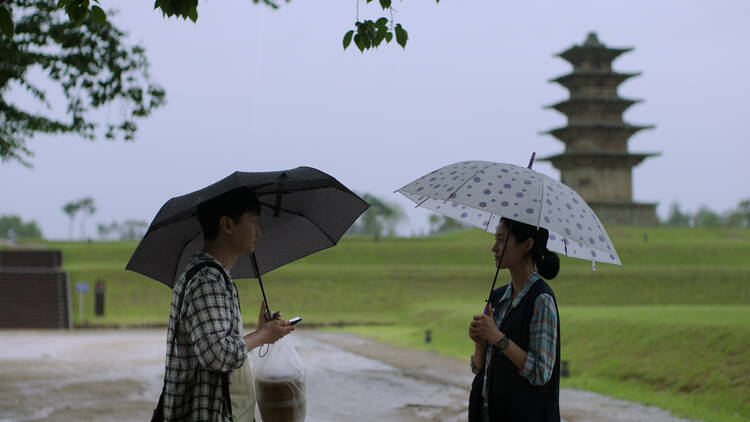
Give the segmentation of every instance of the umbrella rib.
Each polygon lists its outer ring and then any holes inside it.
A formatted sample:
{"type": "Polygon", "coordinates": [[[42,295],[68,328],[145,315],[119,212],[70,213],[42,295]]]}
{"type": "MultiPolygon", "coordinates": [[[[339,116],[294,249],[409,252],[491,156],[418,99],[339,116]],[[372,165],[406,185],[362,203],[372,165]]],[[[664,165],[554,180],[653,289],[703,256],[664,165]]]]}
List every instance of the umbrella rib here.
{"type": "MultiPolygon", "coordinates": [[[[313,187],[297,188],[286,188],[281,192],[284,194],[294,193],[325,188],[330,188],[340,190],[342,190],[335,186],[311,186],[313,187]]],[[[275,195],[276,191],[257,193],[256,190],[262,187],[274,186],[277,184],[273,183],[274,184],[265,184],[257,187],[253,192],[258,196],[275,195]]]]}
{"type": "MultiPolygon", "coordinates": [[[[175,223],[181,221],[187,220],[195,215],[194,209],[188,210],[169,217],[157,223],[150,226],[147,233],[175,223]]],[[[292,189],[285,188],[283,192],[285,194],[302,192],[321,189],[320,185],[311,187],[292,189]]],[[[259,197],[277,194],[274,190],[273,192],[268,192],[256,194],[259,197]]],[[[339,190],[346,193],[347,192],[336,186],[327,186],[324,188],[330,188],[339,190]]],[[[273,184],[266,184],[256,187],[256,190],[260,188],[275,185],[273,184]]]]}
{"type": "Polygon", "coordinates": [[[542,215],[542,209],[544,205],[544,196],[545,192],[544,179],[543,177],[539,177],[541,185],[541,190],[542,190],[540,198],[539,215],[538,221],[537,224],[537,229],[539,229],[541,221],[542,215]]]}
{"type": "MultiPolygon", "coordinates": [[[[471,180],[478,174],[482,171],[483,171],[492,166],[496,166],[498,164],[496,163],[491,163],[490,165],[486,166],[480,170],[479,170],[472,175],[461,184],[451,195],[455,195],[467,182],[471,180]]],[[[449,198],[444,201],[443,204],[447,203],[450,198],[449,194],[449,198]]]]}
{"type": "MultiPolygon", "coordinates": [[[[334,246],[338,243],[324,230],[313,220],[307,216],[301,213],[296,212],[282,207],[280,207],[279,210],[293,215],[304,218],[307,220],[329,239],[334,246]]],[[[258,201],[263,205],[269,208],[276,208],[262,201],[258,201]]]]}

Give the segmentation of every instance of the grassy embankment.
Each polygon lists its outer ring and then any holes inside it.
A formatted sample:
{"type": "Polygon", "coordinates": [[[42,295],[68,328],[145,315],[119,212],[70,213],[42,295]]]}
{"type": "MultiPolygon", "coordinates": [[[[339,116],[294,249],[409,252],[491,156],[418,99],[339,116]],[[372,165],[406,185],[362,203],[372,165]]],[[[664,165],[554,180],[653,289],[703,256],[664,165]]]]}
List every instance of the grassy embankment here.
{"type": "MultiPolygon", "coordinates": [[[[556,294],[561,311],[563,359],[570,361],[571,377],[563,380],[564,386],[583,388],[666,408],[679,415],[711,421],[750,421],[750,230],[648,228],[648,241],[643,240],[644,229],[615,227],[609,231],[626,268],[600,264],[594,273],[589,262],[563,258],[561,275],[550,283],[556,294]]],[[[490,252],[491,235],[473,231],[429,238],[407,239],[386,239],[376,243],[366,238],[345,238],[340,245],[264,275],[271,306],[292,315],[301,314],[307,323],[383,323],[379,326],[350,326],[348,330],[403,346],[425,348],[466,359],[473,349],[465,334],[471,315],[481,309],[493,276],[490,252]],[[424,330],[431,329],[433,342],[424,344],[424,330]]],[[[170,291],[166,286],[122,269],[136,243],[52,243],[65,251],[65,267],[74,281],[104,279],[107,283],[106,318],[88,318],[90,323],[150,325],[166,322],[170,291]]],[[[255,280],[239,280],[239,286],[246,322],[252,323],[261,296],[255,280]]],[[[93,315],[93,294],[85,299],[86,315],[93,315]]],[[[501,274],[501,282],[507,282],[507,275],[501,274]]],[[[78,310],[75,296],[73,309],[78,310]]]]}

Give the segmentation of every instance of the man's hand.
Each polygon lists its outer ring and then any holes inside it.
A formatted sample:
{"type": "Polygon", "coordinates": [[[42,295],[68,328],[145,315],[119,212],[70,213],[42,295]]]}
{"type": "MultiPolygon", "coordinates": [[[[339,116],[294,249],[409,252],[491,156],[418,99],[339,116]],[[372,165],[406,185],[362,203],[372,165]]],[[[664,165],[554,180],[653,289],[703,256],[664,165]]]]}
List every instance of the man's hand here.
{"type": "Polygon", "coordinates": [[[494,318],[494,312],[491,304],[488,303],[485,314],[478,314],[474,316],[469,329],[469,337],[476,342],[483,341],[488,341],[493,344],[497,343],[504,335],[497,329],[494,318]]]}
{"type": "MultiPolygon", "coordinates": [[[[260,329],[267,322],[266,315],[266,306],[265,301],[261,301],[260,314],[259,312],[258,323],[258,328],[260,329]]],[[[272,320],[276,320],[280,319],[281,315],[281,311],[276,311],[272,316],[272,320]]]]}
{"type": "Polygon", "coordinates": [[[262,302],[261,304],[258,322],[258,328],[256,331],[259,335],[263,343],[274,343],[286,335],[295,330],[295,326],[290,324],[289,321],[281,319],[281,311],[276,311],[273,315],[273,319],[269,321],[266,321],[266,309],[265,302],[262,302]]]}

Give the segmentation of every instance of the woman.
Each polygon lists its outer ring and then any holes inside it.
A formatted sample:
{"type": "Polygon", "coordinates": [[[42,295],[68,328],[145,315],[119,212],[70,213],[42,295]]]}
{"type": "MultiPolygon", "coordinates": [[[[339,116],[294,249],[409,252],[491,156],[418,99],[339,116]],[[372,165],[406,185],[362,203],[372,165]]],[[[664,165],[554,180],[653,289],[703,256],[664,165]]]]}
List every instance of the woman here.
{"type": "Polygon", "coordinates": [[[472,387],[469,406],[469,422],[508,421],[560,421],[559,407],[560,335],[556,302],[553,291],[543,279],[553,279],[559,271],[559,258],[546,247],[549,232],[545,229],[503,218],[496,230],[493,250],[497,267],[510,269],[511,283],[493,291],[484,314],[475,315],[469,326],[469,337],[475,342],[475,352],[471,359],[472,370],[476,374],[472,387]]]}

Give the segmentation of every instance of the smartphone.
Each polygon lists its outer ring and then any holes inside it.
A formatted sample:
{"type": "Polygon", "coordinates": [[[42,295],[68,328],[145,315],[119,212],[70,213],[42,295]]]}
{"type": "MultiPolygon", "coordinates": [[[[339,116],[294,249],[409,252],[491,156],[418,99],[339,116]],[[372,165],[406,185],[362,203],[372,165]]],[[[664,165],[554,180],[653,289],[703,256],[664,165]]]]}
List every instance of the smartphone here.
{"type": "Polygon", "coordinates": [[[289,320],[290,325],[294,325],[298,323],[302,320],[302,318],[298,316],[295,317],[289,320]]]}

